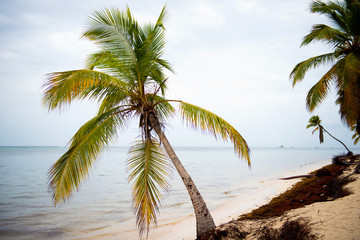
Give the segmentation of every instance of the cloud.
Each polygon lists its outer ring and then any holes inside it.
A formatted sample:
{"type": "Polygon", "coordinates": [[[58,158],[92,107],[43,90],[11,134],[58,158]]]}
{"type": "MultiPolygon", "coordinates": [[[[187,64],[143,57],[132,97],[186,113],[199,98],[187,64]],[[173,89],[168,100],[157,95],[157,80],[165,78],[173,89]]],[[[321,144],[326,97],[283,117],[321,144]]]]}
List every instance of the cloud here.
{"type": "MultiPolygon", "coordinates": [[[[327,51],[322,45],[313,45],[299,49],[301,39],[320,18],[307,12],[308,2],[301,0],[286,1],[280,0],[263,1],[257,0],[226,0],[222,2],[211,0],[168,1],[167,8],[169,15],[165,26],[168,41],[164,57],[174,65],[177,75],[169,74],[169,98],[181,99],[206,108],[220,115],[237,127],[252,146],[307,145],[308,133],[303,129],[310,115],[304,107],[305,95],[311,85],[321,76],[321,72],[311,71],[303,82],[292,89],[288,76],[295,64],[307,58],[327,51]]],[[[40,87],[46,73],[82,68],[87,55],[97,50],[95,46],[85,39],[80,39],[87,16],[92,15],[90,11],[114,5],[124,11],[126,5],[125,1],[108,0],[104,2],[94,1],[55,1],[55,3],[43,0],[29,1],[0,1],[0,50],[1,80],[0,108],[1,112],[0,131],[5,133],[0,139],[0,144],[47,144],[47,140],[51,137],[51,145],[64,145],[79,126],[94,114],[94,105],[87,107],[89,103],[77,104],[59,117],[57,113],[47,114],[40,104],[41,94],[40,87]],[[16,129],[33,129],[35,125],[35,131],[30,130],[16,133],[16,129]],[[31,119],[31,121],[19,121],[23,119],[31,119]]],[[[153,2],[137,0],[128,3],[135,17],[142,22],[155,21],[165,3],[164,1],[153,2]]],[[[342,126],[331,95],[317,111],[331,127],[342,126]]],[[[174,121],[173,144],[200,145],[196,140],[178,132],[178,122],[174,121]]],[[[128,144],[132,139],[127,138],[124,144],[128,144]]]]}
{"type": "Polygon", "coordinates": [[[269,11],[263,4],[261,4],[257,1],[239,0],[235,0],[237,1],[234,1],[235,8],[239,14],[255,16],[262,16],[266,15],[269,11]]]}
{"type": "Polygon", "coordinates": [[[55,32],[49,35],[48,37],[48,41],[46,41],[49,46],[50,47],[56,49],[62,53],[68,55],[76,55],[81,57],[83,59],[86,54],[84,53],[89,53],[93,52],[97,50],[97,48],[93,43],[86,39],[81,39],[80,36],[81,31],[78,30],[80,29],[74,29],[73,31],[69,31],[55,32]]]}
{"type": "Polygon", "coordinates": [[[223,6],[215,3],[214,2],[202,1],[196,1],[191,5],[189,6],[189,10],[190,16],[191,17],[186,20],[191,24],[193,24],[191,26],[196,28],[199,27],[213,27],[211,28],[221,27],[225,22],[223,15],[221,13],[223,6]]]}
{"type": "Polygon", "coordinates": [[[29,13],[24,13],[21,18],[21,21],[25,21],[23,22],[27,24],[26,25],[34,27],[38,27],[49,26],[50,19],[49,16],[47,16],[43,14],[30,13],[28,12],[29,13]]]}
{"type": "Polygon", "coordinates": [[[236,11],[240,14],[244,16],[261,17],[265,18],[267,20],[276,19],[284,21],[291,21],[300,20],[306,13],[307,7],[309,3],[304,1],[285,1],[279,0],[269,1],[263,2],[265,1],[253,0],[252,1],[246,0],[238,0],[231,2],[234,4],[236,11]]]}
{"type": "Polygon", "coordinates": [[[185,48],[188,41],[197,41],[202,32],[206,32],[209,31],[213,32],[223,27],[226,23],[225,12],[225,6],[216,2],[210,1],[196,0],[198,1],[189,1],[184,4],[169,4],[168,8],[169,12],[169,17],[168,22],[165,26],[167,29],[167,38],[169,41],[170,49],[173,45],[182,44],[185,48]]]}

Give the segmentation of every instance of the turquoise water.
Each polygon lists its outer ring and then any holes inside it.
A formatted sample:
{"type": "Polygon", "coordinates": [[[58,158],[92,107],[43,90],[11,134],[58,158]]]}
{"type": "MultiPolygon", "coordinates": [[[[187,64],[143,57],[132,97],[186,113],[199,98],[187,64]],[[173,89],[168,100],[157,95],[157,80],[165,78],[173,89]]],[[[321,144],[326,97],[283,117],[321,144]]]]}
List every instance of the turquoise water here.
{"type": "MultiPolygon", "coordinates": [[[[97,236],[101,239],[101,235],[115,230],[118,235],[114,239],[138,239],[137,231],[131,206],[130,185],[127,181],[125,166],[128,148],[118,147],[109,148],[96,163],[89,177],[82,185],[78,192],[74,194],[70,200],[60,206],[54,207],[47,186],[47,172],[50,167],[67,149],[58,147],[0,147],[0,239],[86,239],[97,236]]],[[[325,165],[332,156],[345,152],[341,149],[306,149],[258,148],[252,149],[251,161],[253,167],[248,168],[246,163],[235,157],[232,148],[203,148],[177,147],[175,151],[192,177],[207,203],[210,210],[215,210],[229,199],[240,198],[245,195],[258,193],[261,189],[260,182],[276,179],[300,168],[319,163],[325,165]]],[[[172,189],[167,193],[160,210],[159,218],[169,222],[177,218],[190,215],[193,211],[186,191],[177,173],[173,171],[172,184],[172,189]]]]}

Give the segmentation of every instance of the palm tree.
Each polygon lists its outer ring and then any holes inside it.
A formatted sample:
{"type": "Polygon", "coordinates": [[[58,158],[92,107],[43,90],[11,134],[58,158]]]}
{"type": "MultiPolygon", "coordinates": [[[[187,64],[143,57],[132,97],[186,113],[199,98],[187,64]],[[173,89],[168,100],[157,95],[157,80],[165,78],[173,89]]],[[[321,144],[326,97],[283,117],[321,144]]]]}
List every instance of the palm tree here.
{"type": "Polygon", "coordinates": [[[331,84],[335,87],[337,94],[336,104],[339,104],[339,111],[341,118],[349,128],[355,126],[356,132],[360,134],[360,26],[360,0],[345,0],[341,2],[337,2],[330,1],[326,3],[322,1],[313,1],[310,6],[310,12],[322,14],[328,17],[333,26],[329,26],[324,24],[318,24],[314,25],[310,33],[304,37],[301,47],[317,41],[323,42],[332,48],[332,52],[310,58],[297,64],[290,74],[293,86],[304,79],[306,72],[312,68],[316,68],[321,65],[328,65],[331,67],[309,91],[306,98],[306,106],[312,112],[325,98],[330,88],[331,84]]]}
{"type": "Polygon", "coordinates": [[[164,70],[173,71],[171,65],[162,58],[165,44],[164,36],[165,30],[163,25],[166,12],[164,6],[155,24],[150,23],[140,26],[131,13],[128,7],[125,12],[114,9],[106,9],[94,12],[83,36],[93,42],[99,47],[99,51],[88,57],[85,69],[52,73],[47,76],[44,86],[43,104],[50,110],[59,109],[75,100],[91,99],[97,101],[99,105],[98,113],[80,128],[71,139],[68,151],[56,161],[49,171],[48,175],[50,188],[52,192],[55,205],[68,199],[73,192],[78,189],[81,182],[86,178],[98,155],[111,144],[115,141],[120,131],[125,130],[134,119],[138,121],[141,138],[131,147],[127,165],[129,180],[132,184],[133,207],[137,219],[140,235],[148,234],[151,223],[156,225],[156,216],[162,196],[161,192],[169,188],[168,178],[171,162],[181,177],[187,189],[194,208],[196,219],[197,237],[215,226],[214,222],[204,201],[193,181],[179,160],[164,133],[164,123],[175,114],[175,108],[170,104],[177,104],[184,122],[194,128],[232,142],[234,146],[235,153],[246,160],[250,166],[248,145],[236,129],[223,119],[209,111],[194,105],[178,100],[170,100],[165,98],[168,78],[165,77],[164,70]]]}
{"type": "Polygon", "coordinates": [[[312,116],[309,120],[309,124],[306,127],[307,129],[311,127],[315,127],[315,128],[312,133],[313,135],[318,129],[319,131],[319,139],[320,143],[323,143],[324,141],[323,133],[325,132],[331,136],[334,139],[340,143],[345,147],[348,152],[348,155],[352,155],[352,153],[343,142],[336,138],[331,134],[321,125],[321,121],[318,115],[314,115],[316,116],[312,116]]]}

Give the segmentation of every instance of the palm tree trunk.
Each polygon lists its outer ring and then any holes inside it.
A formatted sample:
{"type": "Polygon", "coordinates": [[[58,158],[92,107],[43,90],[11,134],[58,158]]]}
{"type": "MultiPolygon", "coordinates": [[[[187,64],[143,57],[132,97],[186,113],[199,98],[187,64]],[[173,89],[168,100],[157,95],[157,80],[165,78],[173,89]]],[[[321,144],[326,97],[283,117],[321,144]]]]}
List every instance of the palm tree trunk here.
{"type": "Polygon", "coordinates": [[[175,167],[181,177],[184,184],[190,196],[191,200],[194,210],[196,218],[196,227],[197,237],[199,237],[210,229],[215,227],[215,224],[205,202],[199,192],[192,179],[178,158],[168,140],[162,130],[159,122],[156,116],[150,113],[149,118],[151,125],[156,132],[167,153],[175,167]]]}
{"type": "Polygon", "coordinates": [[[323,127],[322,127],[324,131],[328,134],[334,139],[340,143],[347,149],[348,153],[351,153],[352,155],[352,153],[343,142],[336,138],[332,135],[323,127]]]}

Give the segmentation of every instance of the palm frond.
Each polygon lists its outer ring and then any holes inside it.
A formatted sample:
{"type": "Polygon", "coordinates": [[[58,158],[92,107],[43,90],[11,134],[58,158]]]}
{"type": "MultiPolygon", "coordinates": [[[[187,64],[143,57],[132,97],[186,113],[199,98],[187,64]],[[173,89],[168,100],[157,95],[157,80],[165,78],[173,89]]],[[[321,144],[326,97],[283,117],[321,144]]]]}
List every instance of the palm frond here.
{"type": "Polygon", "coordinates": [[[99,153],[107,147],[116,137],[117,129],[124,127],[124,120],[118,112],[118,108],[112,110],[97,116],[91,119],[80,128],[70,141],[71,143],[68,151],[60,157],[50,169],[48,173],[49,187],[53,194],[53,199],[56,204],[69,198],[74,191],[78,189],[80,184],[87,176],[92,165],[99,153]]]}
{"type": "Polygon", "coordinates": [[[132,48],[137,31],[138,25],[137,21],[132,17],[131,13],[128,7],[125,13],[115,8],[105,9],[98,11],[94,11],[88,22],[87,30],[83,33],[82,37],[85,37],[94,42],[100,45],[103,50],[108,48],[113,49],[114,47],[123,53],[125,58],[125,56],[129,57],[129,63],[135,64],[136,59],[132,48]]]}
{"type": "Polygon", "coordinates": [[[106,91],[106,95],[101,99],[98,111],[98,115],[108,111],[114,108],[124,106],[126,107],[128,102],[128,100],[130,97],[128,93],[118,88],[112,88],[114,89],[109,89],[106,91]]]}
{"type": "Polygon", "coordinates": [[[61,109],[62,105],[69,104],[75,99],[79,99],[90,98],[99,100],[110,91],[116,89],[119,91],[124,91],[128,93],[127,88],[127,84],[118,79],[107,74],[91,70],[83,69],[85,70],[78,70],[52,73],[48,75],[46,82],[43,84],[44,92],[42,100],[44,106],[47,106],[50,111],[57,108],[61,109]]]}
{"type": "MultiPolygon", "coordinates": [[[[315,132],[319,130],[319,127],[316,127],[312,132],[313,135],[315,132]]],[[[309,126],[309,125],[308,124],[308,126],[309,126]]]]}
{"type": "Polygon", "coordinates": [[[342,73],[343,75],[341,81],[339,81],[342,85],[343,90],[344,89],[358,82],[360,78],[360,55],[355,52],[347,55],[343,58],[341,59],[344,61],[342,73]]]}
{"type": "Polygon", "coordinates": [[[336,87],[338,91],[338,97],[336,102],[340,107],[339,112],[342,120],[350,127],[354,125],[360,118],[360,63],[360,59],[358,55],[351,53],[338,61],[337,65],[339,65],[338,70],[338,78],[336,82],[337,83],[336,87]]]}
{"type": "Polygon", "coordinates": [[[351,34],[357,36],[359,36],[360,34],[360,27],[359,29],[360,21],[360,2],[358,1],[352,1],[352,0],[347,3],[347,8],[348,8],[350,13],[349,20],[349,29],[351,34]]]}
{"type": "Polygon", "coordinates": [[[360,135],[357,135],[356,133],[353,135],[354,145],[358,144],[358,143],[360,139],[360,135]]]}
{"type": "Polygon", "coordinates": [[[315,13],[323,14],[327,16],[335,25],[346,32],[348,32],[348,27],[346,19],[346,17],[348,13],[345,5],[340,2],[332,2],[324,3],[323,1],[317,0],[319,1],[313,1],[310,6],[310,12],[315,13]]]}
{"type": "Polygon", "coordinates": [[[150,140],[138,141],[132,146],[129,152],[130,156],[127,161],[127,171],[130,173],[127,181],[132,182],[132,188],[133,206],[136,217],[137,224],[141,235],[149,233],[150,224],[157,224],[157,215],[162,197],[161,191],[167,191],[169,187],[168,179],[171,168],[170,162],[165,152],[162,148],[157,140],[154,139],[150,140]]]}
{"type": "Polygon", "coordinates": [[[310,12],[314,13],[325,14],[325,15],[327,14],[331,15],[334,11],[341,11],[343,10],[342,6],[338,5],[333,2],[326,3],[320,0],[315,0],[317,1],[313,1],[310,5],[310,9],[309,7],[310,12]]]}
{"type": "Polygon", "coordinates": [[[174,115],[175,111],[175,110],[171,104],[164,98],[159,96],[155,96],[155,103],[156,101],[155,107],[156,113],[160,120],[160,122],[164,122],[166,120],[170,118],[174,115]]]}
{"type": "Polygon", "coordinates": [[[327,43],[332,46],[337,46],[342,44],[348,40],[349,40],[346,34],[339,30],[328,26],[323,24],[318,24],[313,26],[312,30],[309,34],[305,36],[301,45],[302,46],[307,45],[315,40],[318,41],[322,41],[327,43]]]}
{"type": "Polygon", "coordinates": [[[249,154],[250,154],[250,150],[244,138],[240,135],[236,129],[223,119],[211,112],[197,106],[184,102],[180,102],[179,108],[183,119],[188,125],[196,129],[199,129],[205,132],[212,134],[215,138],[220,137],[226,141],[230,140],[234,145],[234,149],[236,154],[240,157],[244,158],[247,162],[250,167],[251,164],[249,154]]]}
{"type": "Polygon", "coordinates": [[[160,13],[156,23],[156,27],[157,26],[164,28],[164,25],[163,24],[166,19],[167,15],[166,5],[165,4],[161,11],[161,13],[160,13]]]}
{"type": "Polygon", "coordinates": [[[124,58],[121,52],[120,53],[113,49],[108,48],[93,54],[91,54],[87,57],[86,64],[86,69],[96,69],[103,72],[107,73],[110,75],[122,80],[131,86],[134,86],[134,78],[136,78],[136,71],[128,63],[128,59],[124,58]]]}
{"type": "Polygon", "coordinates": [[[337,93],[338,97],[336,100],[336,104],[340,106],[339,110],[340,116],[343,122],[350,127],[355,124],[360,118],[360,90],[358,85],[357,88],[340,90],[339,89],[337,93]]]}
{"type": "Polygon", "coordinates": [[[360,135],[357,131],[357,126],[355,125],[351,127],[351,131],[354,131],[354,135],[353,133],[352,138],[354,141],[354,145],[355,145],[359,142],[360,138],[360,135]]]}
{"type": "Polygon", "coordinates": [[[143,84],[148,80],[152,80],[162,87],[162,93],[167,86],[163,82],[165,78],[163,72],[163,68],[173,71],[171,65],[165,60],[161,59],[164,50],[165,44],[165,29],[163,26],[163,22],[166,15],[166,11],[165,6],[162,11],[156,24],[147,24],[138,30],[140,31],[139,37],[136,42],[136,54],[138,61],[138,68],[144,76],[142,76],[143,84]],[[150,78],[146,78],[147,75],[150,78]]]}
{"type": "Polygon", "coordinates": [[[175,73],[175,71],[172,66],[169,62],[170,61],[164,60],[166,59],[162,59],[158,58],[160,59],[155,59],[156,62],[163,67],[173,73],[175,73]]]}
{"type": "Polygon", "coordinates": [[[322,64],[326,64],[331,63],[336,59],[335,53],[329,53],[325,54],[310,58],[304,61],[297,64],[292,71],[290,75],[290,79],[293,79],[292,83],[293,87],[299,82],[302,81],[305,76],[305,73],[311,68],[315,68],[322,64]]]}
{"type": "Polygon", "coordinates": [[[134,42],[137,35],[139,26],[136,20],[132,16],[129,8],[128,7],[125,13],[115,8],[105,9],[99,11],[95,11],[89,20],[87,28],[82,37],[85,37],[99,45],[102,50],[104,50],[119,59],[116,59],[113,65],[111,61],[106,64],[108,69],[117,65],[125,66],[125,70],[120,70],[120,72],[125,72],[129,75],[133,75],[133,78],[129,77],[128,80],[133,81],[132,85],[138,83],[140,77],[137,70],[138,66],[134,42]]]}
{"type": "Polygon", "coordinates": [[[311,88],[307,94],[306,101],[306,106],[311,113],[318,105],[320,103],[325,99],[330,88],[330,83],[331,83],[338,78],[338,72],[339,64],[335,64],[327,73],[323,75],[321,79],[311,88]]]}

